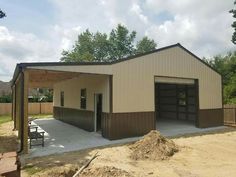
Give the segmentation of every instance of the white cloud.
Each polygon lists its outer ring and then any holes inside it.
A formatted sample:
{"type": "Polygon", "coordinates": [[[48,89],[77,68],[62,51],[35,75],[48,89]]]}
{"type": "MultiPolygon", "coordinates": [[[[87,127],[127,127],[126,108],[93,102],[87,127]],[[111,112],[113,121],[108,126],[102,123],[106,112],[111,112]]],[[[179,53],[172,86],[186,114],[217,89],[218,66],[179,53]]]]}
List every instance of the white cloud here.
{"type": "Polygon", "coordinates": [[[134,3],[131,8],[130,11],[132,12],[139,17],[140,20],[145,24],[149,23],[148,22],[148,20],[147,16],[143,15],[143,14],[142,10],[138,4],[134,3]]]}
{"type": "Polygon", "coordinates": [[[81,27],[79,26],[74,27],[70,28],[64,28],[58,25],[55,25],[53,31],[54,33],[55,31],[54,37],[59,38],[60,41],[61,39],[61,43],[59,49],[62,50],[62,49],[67,50],[71,49],[77,39],[78,35],[81,31],[81,27]]]}
{"type": "MultiPolygon", "coordinates": [[[[85,1],[79,0],[73,0],[69,1],[61,0],[51,0],[59,10],[59,17],[60,25],[66,27],[66,29],[69,23],[70,28],[73,26],[81,26],[81,31],[88,28],[94,31],[101,31],[108,32],[119,23],[125,24],[130,30],[136,30],[139,38],[145,34],[155,39],[159,47],[179,42],[180,43],[200,56],[210,56],[225,52],[234,48],[233,44],[231,42],[232,29],[231,26],[233,19],[229,11],[233,6],[232,0],[210,0],[206,1],[202,0],[180,0],[176,1],[172,0],[148,0],[144,1],[138,0],[133,0],[129,1],[123,0],[101,0],[97,1],[89,0],[85,1]],[[167,20],[154,20],[166,15],[167,13],[171,18],[167,20]]],[[[65,47],[71,45],[69,40],[64,39],[65,47]]]]}
{"type": "Polygon", "coordinates": [[[54,20],[50,26],[45,26],[44,39],[42,39],[33,33],[29,33],[21,32],[16,29],[11,29],[5,26],[0,26],[0,79],[10,79],[14,70],[16,63],[20,62],[59,61],[62,49],[66,50],[71,49],[79,33],[88,28],[92,31],[108,32],[119,23],[123,24],[131,30],[136,30],[138,34],[138,39],[144,35],[151,37],[156,41],[159,47],[179,42],[193,52],[200,56],[210,56],[226,52],[236,48],[230,41],[233,30],[231,26],[233,19],[229,11],[233,6],[233,0],[178,0],[148,0],[144,1],[140,0],[96,0],[72,0],[68,1],[64,0],[50,0],[55,11],[54,16],[54,20]]]}
{"type": "Polygon", "coordinates": [[[162,46],[167,45],[173,43],[179,42],[188,48],[201,57],[204,56],[210,57],[210,56],[226,52],[236,48],[231,42],[232,29],[231,26],[233,19],[229,11],[233,6],[233,2],[230,0],[220,1],[210,0],[206,1],[200,0],[180,0],[176,1],[168,0],[163,1],[159,0],[147,0],[146,5],[151,12],[157,14],[164,12],[171,14],[174,16],[173,20],[165,21],[159,24],[153,24],[147,27],[146,34],[152,37],[162,46]]]}
{"type": "Polygon", "coordinates": [[[3,26],[0,26],[0,59],[1,57],[0,64],[0,78],[5,80],[6,81],[11,79],[16,63],[23,62],[28,62],[49,61],[53,61],[58,60],[58,59],[56,55],[57,48],[56,50],[48,41],[41,40],[34,35],[35,34],[27,33],[21,33],[13,31],[11,31],[7,28],[3,26]]]}

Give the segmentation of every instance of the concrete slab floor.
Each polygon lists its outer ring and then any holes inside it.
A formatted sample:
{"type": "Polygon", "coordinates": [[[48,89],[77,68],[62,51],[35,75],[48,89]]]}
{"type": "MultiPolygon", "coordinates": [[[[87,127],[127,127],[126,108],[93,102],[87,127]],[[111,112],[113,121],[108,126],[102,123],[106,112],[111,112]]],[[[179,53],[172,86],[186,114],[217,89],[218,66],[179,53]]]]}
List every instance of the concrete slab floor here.
{"type": "MultiPolygon", "coordinates": [[[[45,147],[39,146],[33,146],[32,149],[29,149],[29,154],[26,155],[25,158],[30,158],[39,156],[43,156],[57,153],[61,153],[65,152],[74,151],[90,148],[108,145],[115,144],[121,144],[130,142],[135,141],[142,137],[125,138],[125,139],[111,141],[104,138],[99,134],[95,132],[88,132],[76,127],[57,120],[52,118],[45,118],[43,119],[38,119],[32,122],[32,125],[36,125],[39,126],[39,131],[45,131],[45,147]]],[[[157,129],[165,136],[172,136],[191,133],[208,131],[225,128],[223,127],[218,127],[203,129],[196,128],[194,125],[188,122],[181,121],[177,121],[173,120],[174,121],[157,121],[157,129]]]]}
{"type": "Polygon", "coordinates": [[[184,134],[198,133],[211,131],[225,128],[227,127],[223,126],[214,127],[206,128],[198,128],[196,127],[194,122],[190,121],[178,120],[168,120],[161,119],[163,120],[157,120],[156,127],[158,131],[160,131],[161,134],[168,137],[169,136],[186,135],[184,134]]]}
{"type": "Polygon", "coordinates": [[[40,146],[33,146],[32,149],[29,149],[29,154],[25,157],[28,158],[42,156],[58,153],[60,153],[79,150],[96,147],[108,145],[113,144],[117,144],[135,141],[139,138],[138,137],[122,139],[120,140],[115,140],[111,141],[102,137],[101,134],[94,132],[90,132],[86,131],[74,126],[65,123],[52,118],[46,118],[42,119],[38,119],[33,121],[32,124],[33,125],[39,126],[38,131],[45,131],[45,145],[44,147],[40,146]]]}

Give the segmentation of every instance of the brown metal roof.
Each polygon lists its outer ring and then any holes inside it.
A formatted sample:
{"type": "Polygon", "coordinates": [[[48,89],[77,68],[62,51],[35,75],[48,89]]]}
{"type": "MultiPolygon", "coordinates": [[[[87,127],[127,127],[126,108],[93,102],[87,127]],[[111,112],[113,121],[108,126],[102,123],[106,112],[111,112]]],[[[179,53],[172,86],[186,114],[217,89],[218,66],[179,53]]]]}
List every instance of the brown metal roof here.
{"type": "Polygon", "coordinates": [[[178,44],[175,44],[160,48],[145,53],[134,55],[127,57],[115,60],[116,61],[96,62],[41,62],[25,63],[21,63],[17,64],[14,72],[13,77],[11,84],[12,85],[14,84],[18,75],[21,71],[23,69],[28,67],[41,66],[62,66],[87,65],[110,65],[122,62],[133,59],[143,56],[158,52],[171,48],[175,47],[179,47],[191,55],[195,58],[202,62],[202,63],[206,65],[217,73],[221,75],[219,72],[214,69],[214,68],[194,54],[187,49],[183,47],[180,43],[176,43],[178,44]]]}

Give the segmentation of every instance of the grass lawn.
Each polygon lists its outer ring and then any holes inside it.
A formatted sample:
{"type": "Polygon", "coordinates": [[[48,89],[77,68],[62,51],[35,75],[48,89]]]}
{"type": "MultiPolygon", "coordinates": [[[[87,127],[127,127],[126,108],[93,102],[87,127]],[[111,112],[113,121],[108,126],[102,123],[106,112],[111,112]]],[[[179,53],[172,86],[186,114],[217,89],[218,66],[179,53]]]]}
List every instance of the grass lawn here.
{"type": "Polygon", "coordinates": [[[10,115],[0,115],[0,125],[7,122],[11,121],[11,119],[12,119],[10,115]]]}

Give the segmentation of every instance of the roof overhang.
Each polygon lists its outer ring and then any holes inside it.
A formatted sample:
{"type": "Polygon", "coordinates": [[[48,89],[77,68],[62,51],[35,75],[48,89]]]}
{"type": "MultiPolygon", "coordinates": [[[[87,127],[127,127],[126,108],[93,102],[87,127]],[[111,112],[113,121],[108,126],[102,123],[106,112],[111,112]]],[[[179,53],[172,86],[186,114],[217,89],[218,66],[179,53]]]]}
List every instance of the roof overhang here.
{"type": "Polygon", "coordinates": [[[26,69],[36,69],[61,72],[75,72],[82,73],[99,74],[112,75],[112,68],[109,66],[111,65],[133,59],[143,56],[155,53],[156,52],[160,52],[160,51],[175,47],[179,47],[189,54],[191,55],[198,60],[217,73],[221,76],[222,75],[211,66],[198,57],[178,43],[177,44],[171,45],[157,49],[152,51],[123,58],[118,60],[105,62],[50,62],[30,63],[21,63],[16,65],[16,67],[11,84],[11,86],[14,85],[18,77],[19,73],[25,70],[26,69]]]}

